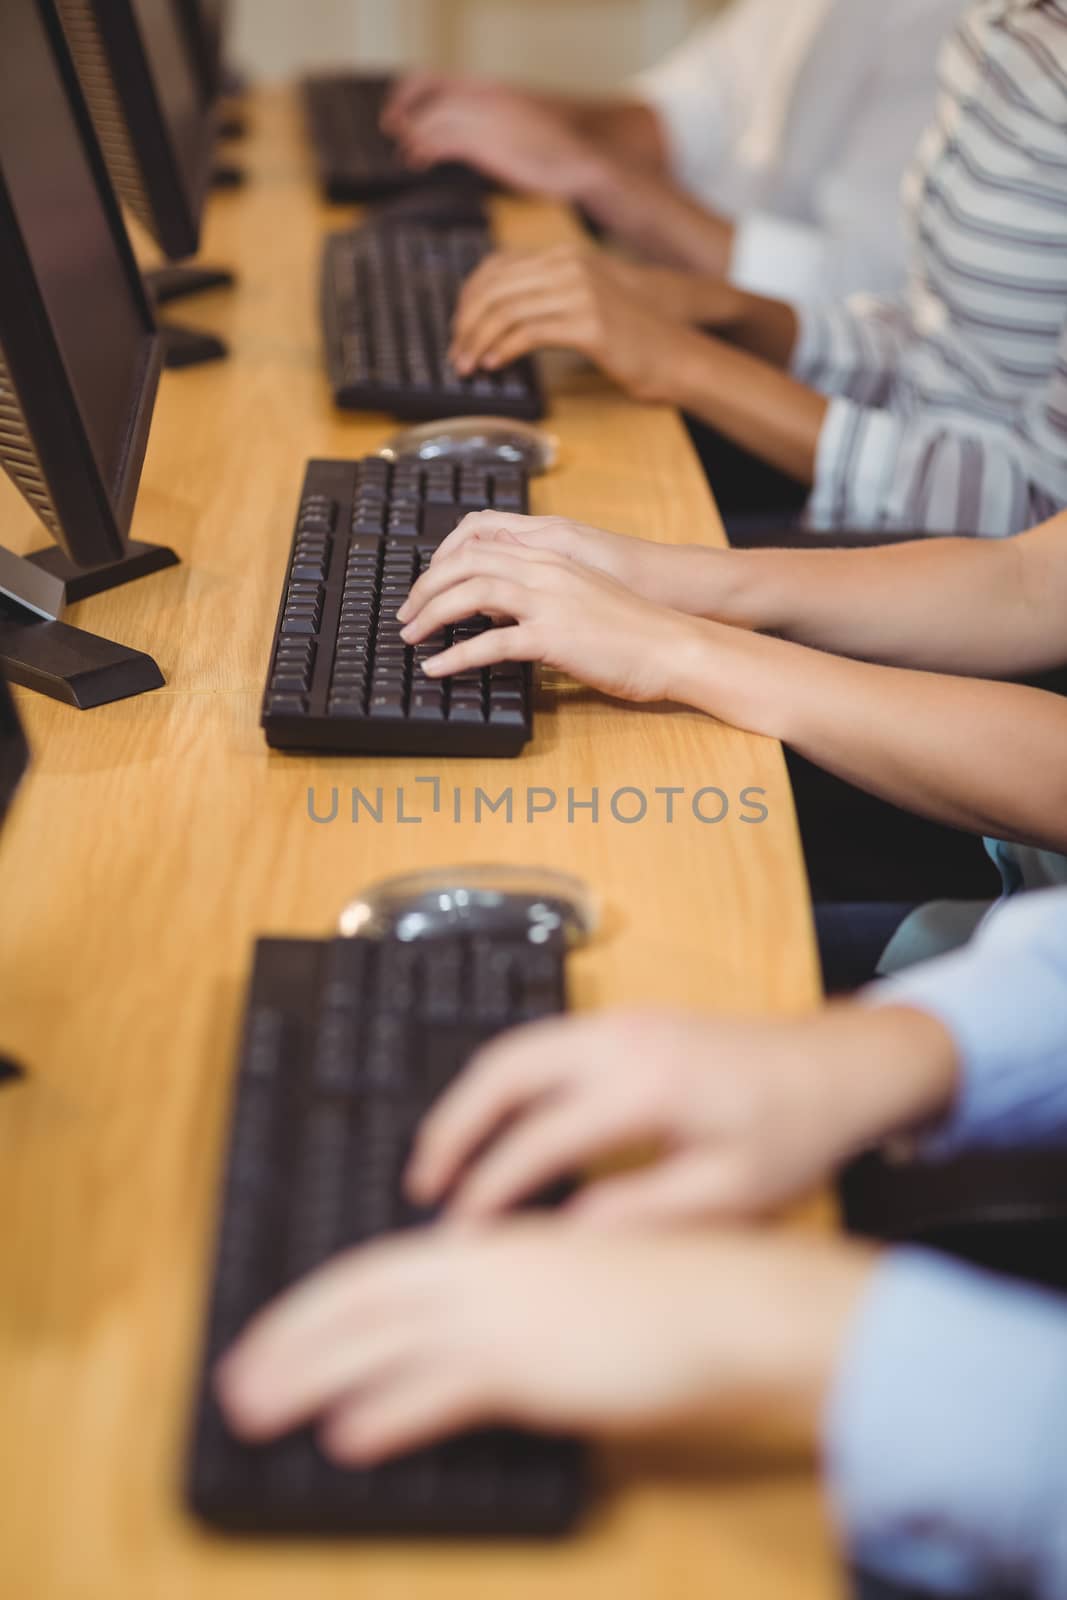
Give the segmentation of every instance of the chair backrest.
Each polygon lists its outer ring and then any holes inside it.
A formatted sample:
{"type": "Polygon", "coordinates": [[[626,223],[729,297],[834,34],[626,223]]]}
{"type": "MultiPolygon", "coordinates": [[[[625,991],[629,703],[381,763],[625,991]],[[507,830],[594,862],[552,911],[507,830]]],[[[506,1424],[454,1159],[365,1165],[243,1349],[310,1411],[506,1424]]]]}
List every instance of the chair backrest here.
{"type": "Polygon", "coordinates": [[[866,1154],[848,1168],[841,1177],[838,1190],[845,1224],[850,1232],[890,1242],[923,1244],[987,1268],[1067,1291],[1067,1150],[980,1153],[937,1164],[896,1163],[880,1153],[866,1154]]]}

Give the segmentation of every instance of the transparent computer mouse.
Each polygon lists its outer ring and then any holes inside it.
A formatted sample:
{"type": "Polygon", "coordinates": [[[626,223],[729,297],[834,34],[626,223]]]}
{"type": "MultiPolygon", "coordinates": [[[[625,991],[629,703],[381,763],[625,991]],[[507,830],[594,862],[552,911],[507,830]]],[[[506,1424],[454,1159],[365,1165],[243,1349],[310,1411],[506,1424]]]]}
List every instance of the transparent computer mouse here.
{"type": "Polygon", "coordinates": [[[594,893],[579,878],[545,869],[528,869],[499,866],[466,866],[401,875],[377,882],[345,907],[338,926],[342,936],[378,939],[394,937],[407,942],[460,932],[515,935],[524,931],[531,943],[543,943],[561,929],[573,949],[592,939],[599,925],[599,910],[594,893]]]}
{"type": "Polygon", "coordinates": [[[393,463],[402,458],[415,458],[429,462],[440,459],[469,460],[518,466],[535,476],[550,471],[559,459],[559,442],[556,436],[523,422],[473,416],[428,423],[405,429],[393,436],[377,453],[393,463]]]}

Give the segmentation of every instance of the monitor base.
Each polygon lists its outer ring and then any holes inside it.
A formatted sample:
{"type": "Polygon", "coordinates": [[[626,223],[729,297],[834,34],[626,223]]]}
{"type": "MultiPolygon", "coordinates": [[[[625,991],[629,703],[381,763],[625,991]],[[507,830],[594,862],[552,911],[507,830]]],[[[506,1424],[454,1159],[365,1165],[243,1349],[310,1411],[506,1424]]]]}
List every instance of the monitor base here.
{"type": "Polygon", "coordinates": [[[0,667],[11,682],[83,710],[125,699],[162,687],[165,679],[152,657],[58,621],[47,621],[0,600],[0,667]]]}
{"type": "MultiPolygon", "coordinates": [[[[173,265],[148,271],[143,277],[151,300],[157,308],[175,301],[216,289],[233,287],[236,281],[233,272],[218,267],[173,265]]],[[[218,336],[196,329],[161,323],[159,329],[163,343],[164,367],[175,370],[225,359],[229,353],[226,344],[218,336]]]]}
{"type": "Polygon", "coordinates": [[[237,279],[232,271],[220,267],[173,265],[151,270],[144,274],[144,281],[150,297],[156,307],[181,299],[219,288],[233,288],[237,279]]]}
{"type": "Polygon", "coordinates": [[[50,546],[34,553],[25,559],[61,584],[64,605],[73,603],[180,564],[178,555],[168,547],[130,540],[125,555],[119,560],[99,567],[88,569],[77,566],[56,546],[50,546]]]}
{"type": "Polygon", "coordinates": [[[169,324],[161,324],[158,329],[162,337],[164,366],[170,371],[226,359],[230,351],[224,341],[212,334],[191,328],[169,324]]]}
{"type": "Polygon", "coordinates": [[[219,163],[214,166],[211,176],[210,185],[213,190],[218,191],[232,190],[243,187],[247,180],[247,176],[244,169],[229,163],[219,163]]]}

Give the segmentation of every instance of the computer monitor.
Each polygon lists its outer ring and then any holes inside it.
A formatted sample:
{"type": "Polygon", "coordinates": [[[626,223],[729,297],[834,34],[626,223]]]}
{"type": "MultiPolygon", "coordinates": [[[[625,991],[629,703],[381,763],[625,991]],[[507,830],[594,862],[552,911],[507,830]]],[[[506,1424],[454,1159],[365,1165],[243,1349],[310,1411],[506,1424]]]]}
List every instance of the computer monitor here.
{"type": "Polygon", "coordinates": [[[197,253],[203,207],[210,180],[214,134],[213,119],[202,95],[194,61],[174,0],[54,0],[117,192],[170,260],[180,260],[197,253]]]}
{"type": "Polygon", "coordinates": [[[81,704],[79,680],[91,703],[100,703],[107,678],[123,679],[134,655],[139,665],[127,694],[146,686],[144,663],[161,682],[150,658],[122,650],[54,622],[66,601],[98,592],[177,561],[172,552],[127,542],[160,371],[162,345],[51,0],[4,0],[0,7],[0,463],[58,546],[27,558],[0,547],[0,664],[14,680],[81,704]]]}
{"type": "MultiPolygon", "coordinates": [[[[14,704],[2,674],[0,674],[0,827],[1,831],[11,801],[28,764],[29,751],[14,704]]],[[[21,1074],[19,1068],[0,1053],[0,1086],[17,1081],[21,1074]]]]}
{"type": "MultiPolygon", "coordinates": [[[[171,262],[183,261],[198,250],[203,209],[211,181],[216,133],[214,103],[200,81],[178,0],[52,0],[59,14],[116,192],[171,262]]],[[[232,274],[220,269],[171,267],[145,274],[146,285],[156,305],[210,288],[232,286],[232,274]]],[[[222,340],[190,329],[164,327],[164,364],[179,367],[221,358],[227,353],[222,340]]]]}
{"type": "Polygon", "coordinates": [[[179,13],[205,98],[213,102],[223,93],[224,67],[223,53],[228,7],[224,0],[177,0],[179,13]]]}

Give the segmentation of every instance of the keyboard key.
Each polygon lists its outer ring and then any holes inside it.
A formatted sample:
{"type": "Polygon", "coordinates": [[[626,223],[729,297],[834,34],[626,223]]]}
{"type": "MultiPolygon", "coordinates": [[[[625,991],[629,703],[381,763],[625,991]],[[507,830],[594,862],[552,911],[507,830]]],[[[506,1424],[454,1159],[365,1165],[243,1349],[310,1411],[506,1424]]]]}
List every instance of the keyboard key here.
{"type": "Polygon", "coordinates": [[[404,716],[404,698],[402,692],[396,691],[373,692],[368,703],[368,715],[375,720],[402,720],[404,716]]]}
{"type": "Polygon", "coordinates": [[[489,713],[489,721],[495,727],[502,729],[513,729],[517,730],[526,728],[526,718],[521,708],[510,706],[501,706],[491,702],[489,713]]]}
{"type": "Polygon", "coordinates": [[[481,725],[485,720],[481,702],[459,702],[453,697],[449,710],[449,722],[453,724],[481,725]]]}
{"type": "Polygon", "coordinates": [[[415,692],[410,696],[409,717],[411,721],[432,722],[442,722],[445,717],[445,701],[443,695],[431,695],[415,692]]]}

